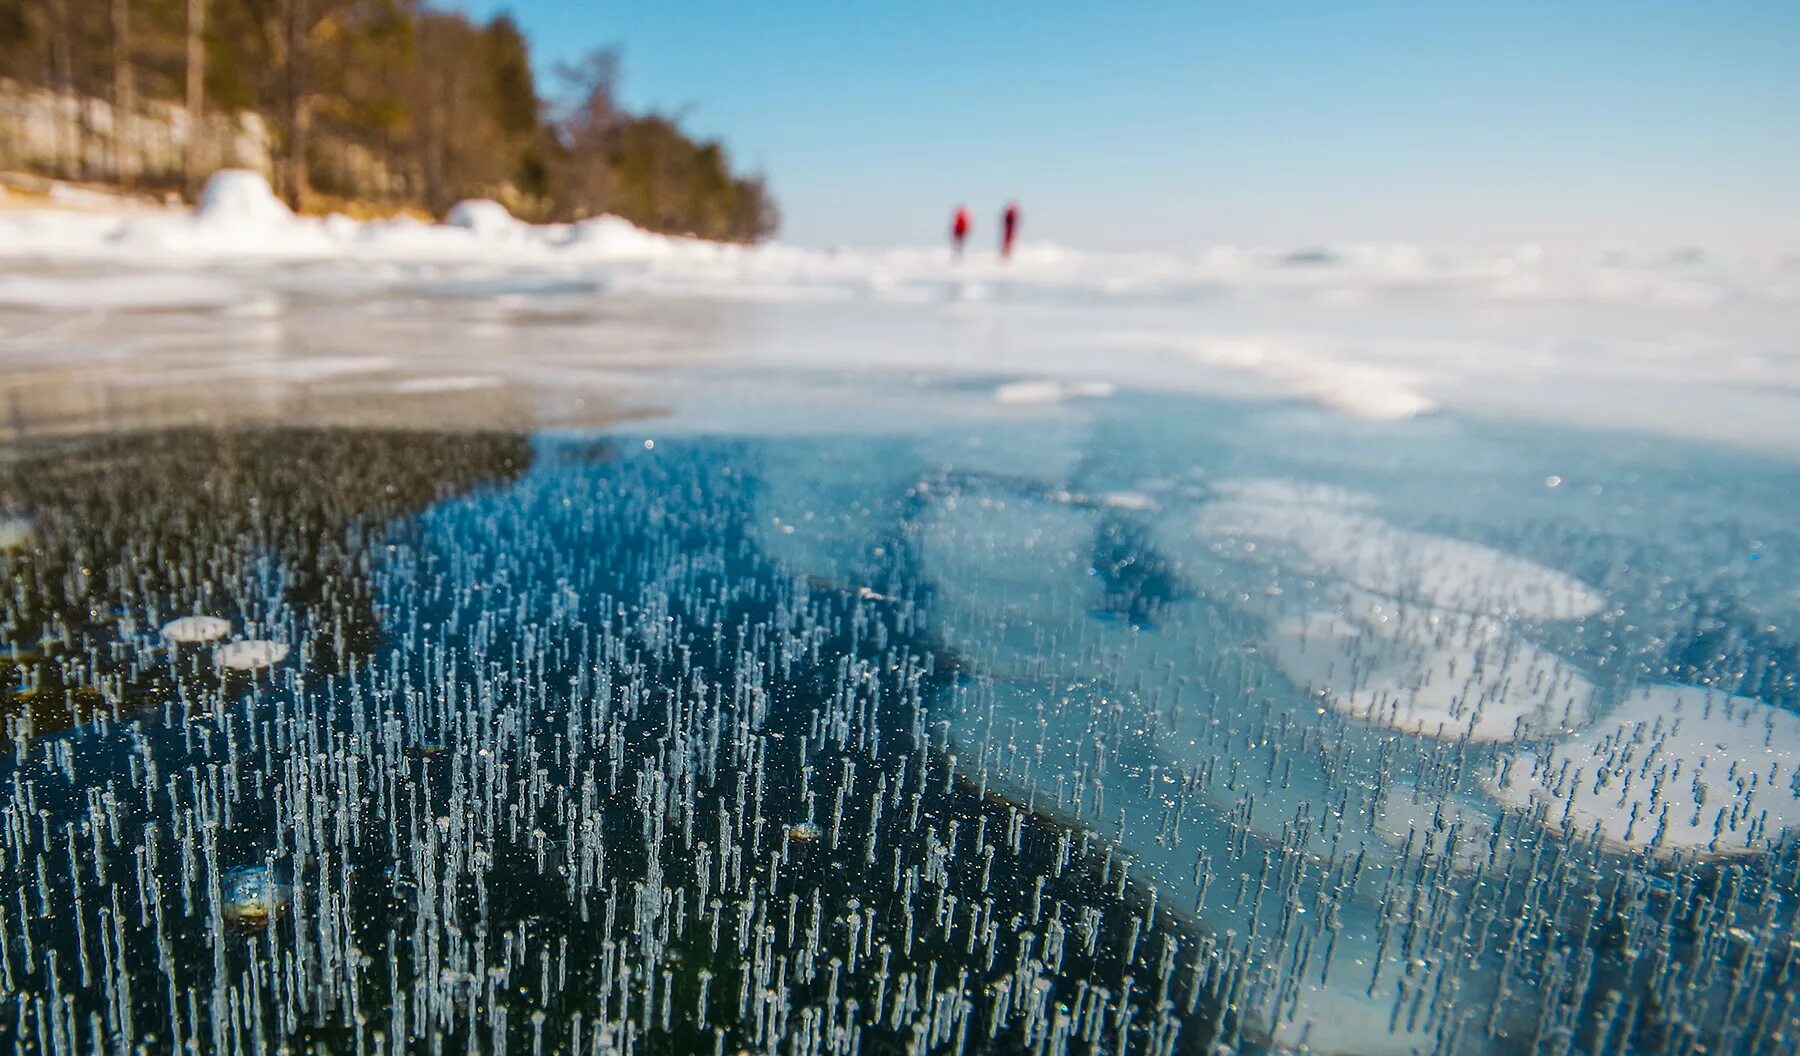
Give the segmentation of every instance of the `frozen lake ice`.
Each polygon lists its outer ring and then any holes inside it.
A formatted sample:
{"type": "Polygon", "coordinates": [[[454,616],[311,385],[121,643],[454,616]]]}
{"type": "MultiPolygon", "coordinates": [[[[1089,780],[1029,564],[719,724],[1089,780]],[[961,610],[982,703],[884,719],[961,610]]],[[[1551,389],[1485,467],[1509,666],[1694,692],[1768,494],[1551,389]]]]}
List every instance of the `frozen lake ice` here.
{"type": "Polygon", "coordinates": [[[0,660],[5,666],[0,836],[0,1038],[21,1051],[921,1053],[1604,1053],[1794,1051],[1800,807],[1800,484],[1790,273],[1613,263],[1528,300],[1522,273],[1412,260],[1302,266],[1244,258],[1111,267],[1050,255],[951,276],[925,259],[807,256],[443,262],[195,257],[164,287],[112,241],[87,261],[0,267],[0,338],[10,422],[0,486],[0,660]]]}
{"type": "MultiPolygon", "coordinates": [[[[1274,404],[1123,391],[1016,418],[949,413],[909,431],[660,431],[655,422],[537,434],[230,427],[21,441],[10,459],[5,500],[30,538],[0,555],[10,579],[3,942],[14,1041],[47,1051],[85,1051],[96,1036],[215,1051],[711,1049],[1151,1052],[1304,1047],[1316,1052],[1784,1051],[1791,1031],[1795,845],[1794,467],[1784,461],[1671,441],[1442,417],[1400,427],[1274,404]]],[[[944,380],[942,407],[992,389],[944,380]]]]}

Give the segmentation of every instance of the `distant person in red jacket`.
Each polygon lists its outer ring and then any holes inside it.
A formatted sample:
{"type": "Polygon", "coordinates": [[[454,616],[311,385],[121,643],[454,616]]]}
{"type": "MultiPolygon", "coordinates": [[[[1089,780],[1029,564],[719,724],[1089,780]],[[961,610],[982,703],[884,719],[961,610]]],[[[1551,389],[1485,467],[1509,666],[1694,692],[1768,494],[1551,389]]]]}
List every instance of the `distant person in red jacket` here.
{"type": "Polygon", "coordinates": [[[1002,231],[1001,254],[1002,259],[1010,259],[1016,238],[1020,219],[1020,212],[1017,202],[1008,204],[1003,213],[1002,220],[1002,231]]]}
{"type": "Polygon", "coordinates": [[[954,253],[959,259],[962,255],[965,243],[971,227],[971,214],[965,205],[959,205],[954,213],[951,232],[954,253]]]}

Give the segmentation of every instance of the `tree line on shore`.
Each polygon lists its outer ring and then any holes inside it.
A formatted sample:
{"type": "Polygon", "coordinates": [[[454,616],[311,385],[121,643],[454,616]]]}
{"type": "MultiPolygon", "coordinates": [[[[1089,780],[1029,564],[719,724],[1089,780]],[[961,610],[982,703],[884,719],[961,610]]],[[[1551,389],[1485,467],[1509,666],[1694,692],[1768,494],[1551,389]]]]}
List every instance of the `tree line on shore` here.
{"type": "MultiPolygon", "coordinates": [[[[271,131],[270,174],[279,192],[296,208],[351,202],[441,211],[465,197],[493,197],[527,220],[572,220],[609,212],[654,230],[725,240],[756,241],[775,232],[779,214],[762,176],[738,171],[719,141],[696,141],[669,114],[629,112],[618,100],[619,55],[603,48],[556,70],[554,91],[541,92],[522,31],[505,13],[483,22],[413,0],[0,0],[0,78],[62,98],[104,100],[118,116],[138,113],[153,102],[179,107],[190,129],[202,114],[255,112],[271,131]]],[[[191,148],[182,172],[132,175],[153,186],[160,179],[192,191],[203,178],[191,148]]],[[[82,178],[96,173],[56,172],[47,175],[82,178]]]]}

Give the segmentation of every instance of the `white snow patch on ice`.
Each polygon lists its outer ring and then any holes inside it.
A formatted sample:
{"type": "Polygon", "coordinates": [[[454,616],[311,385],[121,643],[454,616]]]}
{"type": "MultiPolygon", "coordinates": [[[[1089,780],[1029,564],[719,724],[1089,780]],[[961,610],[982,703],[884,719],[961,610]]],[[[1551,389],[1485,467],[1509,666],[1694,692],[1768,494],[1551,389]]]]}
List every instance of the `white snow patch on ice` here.
{"type": "Polygon", "coordinates": [[[466,391],[471,391],[497,387],[503,383],[500,378],[480,375],[450,375],[439,377],[408,378],[395,382],[392,386],[393,391],[406,394],[466,391]]]}
{"type": "Polygon", "coordinates": [[[1433,409],[1436,404],[1422,392],[1424,380],[1417,372],[1368,362],[1346,361],[1295,344],[1232,339],[1198,342],[1190,348],[1190,356],[1206,365],[1250,372],[1266,377],[1288,392],[1351,416],[1376,421],[1398,421],[1412,418],[1433,409]]]}
{"type": "Polygon", "coordinates": [[[1316,613],[1304,619],[1283,622],[1268,641],[1278,665],[1295,683],[1323,694],[1334,708],[1355,718],[1421,736],[1485,742],[1508,741],[1564,730],[1591,719],[1593,687],[1576,669],[1514,635],[1502,620],[1438,610],[1377,604],[1344,613],[1316,613]]]}
{"type": "MultiPolygon", "coordinates": [[[[1465,613],[1544,620],[1576,619],[1598,612],[1604,603],[1595,590],[1576,578],[1518,556],[1467,541],[1397,528],[1374,516],[1330,502],[1311,505],[1287,500],[1269,501],[1257,492],[1273,488],[1279,497],[1287,486],[1257,481],[1202,507],[1196,527],[1202,535],[1249,543],[1274,544],[1283,548],[1292,568],[1314,572],[1379,595],[1465,613]]],[[[1243,552],[1241,546],[1227,549],[1227,554],[1243,552]]]]}
{"type": "Polygon", "coordinates": [[[52,311],[122,311],[233,307],[246,299],[247,292],[242,285],[225,279],[198,275],[169,274],[163,275],[123,274],[100,276],[0,276],[0,306],[52,311]]]}
{"type": "Polygon", "coordinates": [[[1345,510],[1374,506],[1376,500],[1369,495],[1332,485],[1273,478],[1241,478],[1215,481],[1210,486],[1215,496],[1241,503],[1269,506],[1297,506],[1335,508],[1345,510]]]}
{"type": "Polygon", "coordinates": [[[1499,761],[1487,788],[1503,805],[1542,812],[1545,827],[1583,837],[1594,833],[1613,848],[1668,853],[1683,850],[1718,856],[1758,853],[1777,843],[1786,831],[1800,826],[1800,789],[1795,766],[1800,752],[1800,716],[1761,702],[1696,686],[1664,685],[1642,688],[1596,725],[1558,741],[1545,752],[1521,752],[1499,761]]]}
{"type": "Polygon", "coordinates": [[[1058,403],[1073,398],[1101,398],[1113,395],[1116,390],[1113,385],[1101,382],[1063,381],[1051,379],[1033,379],[1002,384],[994,390],[994,399],[999,403],[1013,405],[1037,405],[1058,403]]]}
{"type": "Polygon", "coordinates": [[[1110,508],[1132,511],[1147,511],[1156,509],[1158,504],[1152,496],[1140,491],[1114,491],[1103,494],[1100,500],[1103,505],[1110,508]]]}

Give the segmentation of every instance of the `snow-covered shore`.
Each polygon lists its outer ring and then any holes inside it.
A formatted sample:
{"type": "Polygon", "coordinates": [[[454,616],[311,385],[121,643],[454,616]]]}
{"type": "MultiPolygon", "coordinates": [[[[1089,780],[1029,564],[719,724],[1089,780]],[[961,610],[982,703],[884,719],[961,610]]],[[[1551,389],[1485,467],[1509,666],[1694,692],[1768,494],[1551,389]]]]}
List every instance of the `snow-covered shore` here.
{"type": "Polygon", "coordinates": [[[1186,253],[1093,253],[1028,242],[1010,263],[980,251],[954,263],[941,247],[829,252],[786,245],[738,246],[653,234],[611,216],[555,226],[522,224],[494,202],[463,202],[442,222],[295,217],[249,172],[217,175],[193,212],[0,211],[0,355],[17,365],[58,346],[44,335],[45,318],[83,317],[77,347],[133,346],[133,327],[95,319],[184,311],[201,345],[220,335],[225,320],[279,322],[286,349],[304,334],[313,359],[294,368],[317,375],[323,344],[341,361],[420,297],[444,320],[432,355],[390,340],[380,354],[407,363],[415,385],[454,365],[456,375],[503,381],[544,362],[611,368],[623,356],[639,367],[670,346],[745,366],[995,375],[1007,404],[1020,392],[1085,392],[1107,384],[1293,398],[1369,421],[1405,421],[1441,408],[1653,431],[1800,452],[1800,257],[1553,252],[1534,246],[1461,254],[1388,244],[1269,250],[1218,247],[1186,253]],[[732,323],[702,326],[676,303],[733,315],[732,323]],[[325,301],[334,305],[328,325],[314,318],[325,301]],[[628,304],[633,326],[617,325],[628,304]]]}
{"type": "MultiPolygon", "coordinates": [[[[1746,299],[1800,300],[1800,254],[1721,258],[1691,249],[1651,255],[1614,252],[1552,253],[1532,244],[1484,253],[1448,253],[1405,244],[1366,244],[1288,249],[1213,247],[1191,253],[1094,253],[1027,241],[1012,262],[978,250],[954,265],[940,247],[902,247],[873,251],[813,250],[777,243],[751,247],[651,233],[610,215],[575,223],[531,224],[514,219],[499,203],[479,199],[460,203],[435,225],[404,216],[383,220],[294,216],[255,173],[231,170],[214,175],[193,211],[23,209],[0,215],[0,264],[31,258],[132,263],[326,261],[342,263],[476,263],[501,268],[655,261],[692,269],[696,279],[758,276],[770,281],[857,280],[875,292],[894,282],[923,277],[1074,287],[1120,297],[1165,295],[1185,289],[1226,286],[1313,290],[1346,304],[1357,288],[1453,291],[1494,302],[1583,301],[1711,305],[1746,299]]],[[[977,300],[993,292],[965,291],[977,300]]]]}

